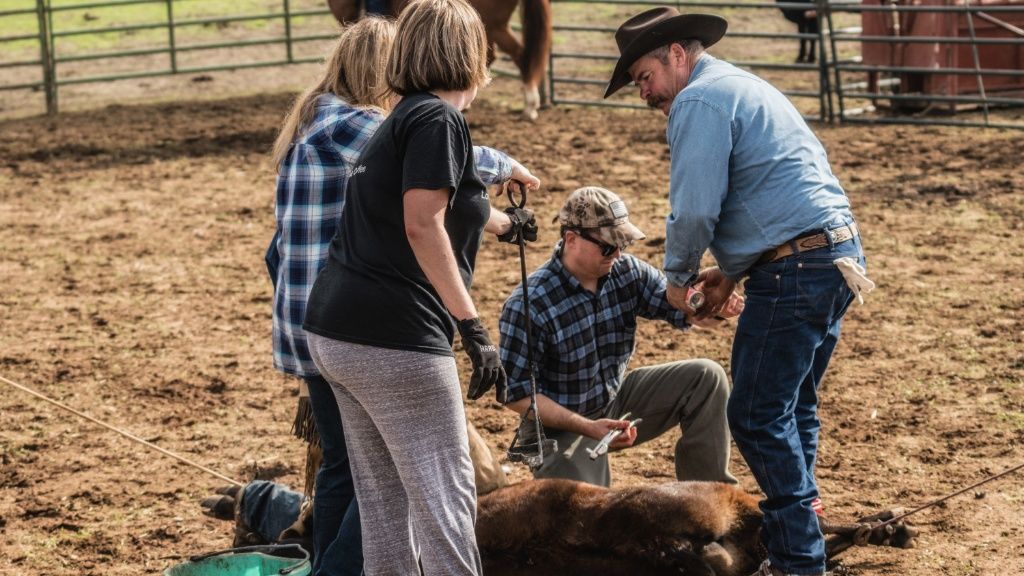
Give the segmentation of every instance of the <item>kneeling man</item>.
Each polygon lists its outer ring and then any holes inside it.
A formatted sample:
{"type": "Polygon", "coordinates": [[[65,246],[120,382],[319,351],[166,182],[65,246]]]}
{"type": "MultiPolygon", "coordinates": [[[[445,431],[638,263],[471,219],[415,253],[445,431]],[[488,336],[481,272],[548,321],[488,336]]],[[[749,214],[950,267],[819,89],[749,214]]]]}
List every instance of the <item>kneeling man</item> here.
{"type": "MultiPolygon", "coordinates": [[[[688,330],[692,321],[666,301],[667,278],[657,268],[621,251],[646,236],[629,221],[625,203],[613,192],[595,186],[574,190],[560,211],[561,238],[551,259],[528,278],[538,410],[547,437],[557,439],[559,452],[546,458],[534,477],[572,479],[609,487],[611,480],[607,454],[592,461],[586,449],[594,447],[610,430],[625,429],[610,446],[613,451],[649,441],[678,425],[683,433],[675,449],[676,479],[737,482],[728,470],[730,439],[726,417],[729,383],[722,366],[708,359],[678,361],[626,371],[635,346],[637,317],[663,320],[678,330],[688,330]],[[643,421],[634,429],[618,418],[627,413],[643,421]]],[[[529,407],[530,384],[524,309],[521,284],[505,302],[500,319],[500,353],[508,378],[508,407],[522,415],[529,407]]],[[[736,316],[742,310],[743,300],[735,294],[721,312],[722,317],[736,316]]],[[[702,327],[721,321],[698,322],[702,327]]]]}

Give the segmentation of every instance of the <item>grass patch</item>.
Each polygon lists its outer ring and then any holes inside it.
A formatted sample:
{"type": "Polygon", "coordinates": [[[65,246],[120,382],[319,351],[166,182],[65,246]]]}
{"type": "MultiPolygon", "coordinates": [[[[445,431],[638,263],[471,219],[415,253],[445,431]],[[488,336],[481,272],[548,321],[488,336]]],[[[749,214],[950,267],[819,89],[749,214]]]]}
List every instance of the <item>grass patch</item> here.
{"type": "MultiPolygon", "coordinates": [[[[58,55],[91,53],[165,44],[168,40],[168,11],[166,2],[156,1],[150,3],[79,8],[73,6],[86,4],[86,0],[65,1],[53,0],[52,26],[55,33],[93,29],[94,33],[55,38],[56,51],[58,55]],[[102,32],[110,27],[160,24],[159,28],[115,32],[102,32]]],[[[216,18],[254,16],[266,14],[280,14],[284,11],[280,0],[175,0],[172,4],[174,22],[216,18]]],[[[214,24],[203,24],[175,27],[175,34],[179,41],[210,41],[223,37],[225,28],[243,31],[258,31],[276,27],[283,30],[283,17],[214,24]]],[[[38,19],[35,13],[0,17],[0,37],[38,33],[38,19]]],[[[39,53],[38,39],[3,43],[4,53],[10,58],[30,52],[39,53]]],[[[36,6],[33,0],[0,0],[0,11],[31,9],[36,6]]],[[[324,3],[313,0],[294,0],[289,4],[292,11],[327,8],[324,3]]],[[[292,27],[310,24],[313,17],[293,17],[292,27]]],[[[327,15],[314,18],[333,24],[333,19],[327,15]]]]}
{"type": "Polygon", "coordinates": [[[999,414],[1000,418],[1007,422],[1017,430],[1024,430],[1024,412],[1016,411],[1006,411],[999,414]]]}

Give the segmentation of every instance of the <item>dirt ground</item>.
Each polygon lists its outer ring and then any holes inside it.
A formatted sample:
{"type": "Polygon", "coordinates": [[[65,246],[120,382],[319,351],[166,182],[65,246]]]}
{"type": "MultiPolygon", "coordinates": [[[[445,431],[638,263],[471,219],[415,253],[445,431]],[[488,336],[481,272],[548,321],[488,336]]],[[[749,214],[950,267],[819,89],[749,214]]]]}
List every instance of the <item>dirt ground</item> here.
{"type": "MultiPolygon", "coordinates": [[[[266,155],[291,94],[124,106],[0,122],[0,375],[238,480],[267,477],[297,486],[302,482],[303,445],[288,433],[296,400],[296,383],[275,373],[270,362],[270,287],[261,257],[273,231],[273,170],[266,155]]],[[[818,474],[829,516],[847,519],[886,507],[918,505],[1024,461],[1024,194],[1020,164],[1024,149],[1021,132],[912,127],[818,127],[819,134],[855,207],[878,289],[846,318],[844,335],[821,393],[822,437],[818,474]]],[[[222,482],[0,382],[0,574],[105,575],[157,574],[189,554],[226,548],[231,542],[229,525],[203,516],[197,502],[222,482]]],[[[599,184],[620,192],[650,239],[633,252],[660,266],[668,179],[663,116],[649,111],[562,107],[545,111],[536,125],[521,124],[515,83],[498,80],[467,113],[477,141],[507,150],[543,178],[544,188],[529,201],[547,223],[567,193],[581,184],[599,184]]],[[[1024,575],[1024,473],[1017,473],[912,517],[922,533],[915,550],[857,549],[842,556],[843,575],[1024,575]]],[[[730,330],[685,334],[644,322],[633,366],[701,356],[729,365],[730,330]]],[[[519,280],[516,251],[488,239],[482,251],[473,295],[493,335],[500,304],[519,280]]],[[[613,456],[617,485],[655,484],[672,480],[671,436],[613,456]]],[[[517,419],[490,400],[467,404],[468,415],[498,452],[507,447],[517,419]]],[[[530,269],[547,258],[557,230],[546,225],[528,255],[530,269]]],[[[733,467],[747,490],[757,489],[738,454],[733,467]]]]}

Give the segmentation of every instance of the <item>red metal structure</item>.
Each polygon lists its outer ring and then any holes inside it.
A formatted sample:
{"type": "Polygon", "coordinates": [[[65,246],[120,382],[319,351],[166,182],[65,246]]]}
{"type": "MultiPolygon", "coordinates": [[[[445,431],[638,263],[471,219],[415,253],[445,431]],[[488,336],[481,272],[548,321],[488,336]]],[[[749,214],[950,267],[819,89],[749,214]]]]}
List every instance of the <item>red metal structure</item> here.
{"type": "MultiPolygon", "coordinates": [[[[862,11],[862,36],[891,36],[890,42],[866,41],[862,43],[863,63],[868,65],[911,68],[936,69],[935,73],[915,70],[898,72],[901,93],[940,96],[972,95],[1011,91],[1024,91],[1024,76],[986,74],[985,70],[1024,70],[1024,44],[986,43],[986,39],[1024,38],[1024,0],[898,0],[891,2],[884,0],[861,0],[864,5],[892,6],[892,11],[862,11]],[[1020,6],[1020,11],[997,10],[988,13],[984,7],[1020,6]],[[975,7],[971,10],[941,11],[942,7],[975,7]],[[901,7],[922,7],[925,11],[900,11],[901,7]],[[972,71],[968,74],[948,73],[949,68],[972,71]],[[917,41],[899,42],[901,38],[917,38],[917,41]],[[928,6],[935,6],[937,11],[926,11],[928,6]],[[936,40],[929,43],[924,38],[936,40]]],[[[869,73],[870,90],[877,92],[877,73],[869,73]]],[[[955,109],[955,103],[949,103],[950,109],[955,109]]]]}

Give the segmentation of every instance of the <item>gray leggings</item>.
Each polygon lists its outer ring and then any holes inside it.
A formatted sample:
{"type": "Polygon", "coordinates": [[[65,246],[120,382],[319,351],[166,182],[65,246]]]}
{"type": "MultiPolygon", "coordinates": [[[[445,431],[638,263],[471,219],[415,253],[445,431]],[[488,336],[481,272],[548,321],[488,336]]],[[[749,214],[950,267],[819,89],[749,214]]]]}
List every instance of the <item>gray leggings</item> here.
{"type": "Polygon", "coordinates": [[[334,390],[343,423],[361,518],[365,575],[399,576],[420,574],[416,556],[421,556],[423,575],[479,575],[482,571],[475,535],[476,505],[474,473],[468,447],[465,417],[455,361],[452,357],[360,345],[307,334],[312,358],[334,390]]]}

